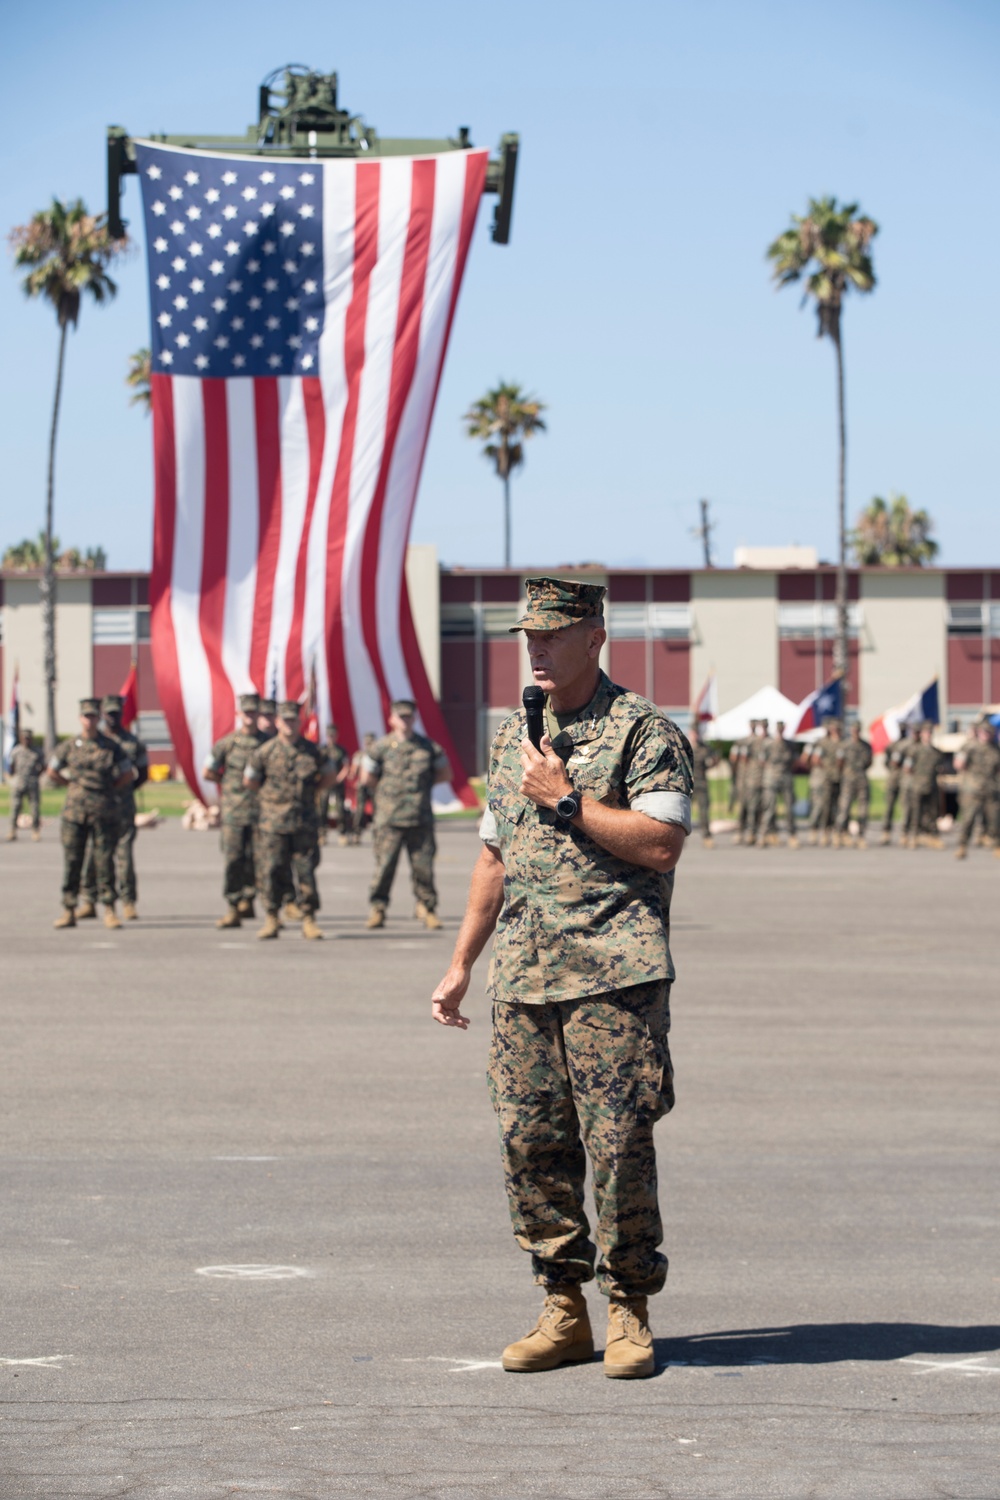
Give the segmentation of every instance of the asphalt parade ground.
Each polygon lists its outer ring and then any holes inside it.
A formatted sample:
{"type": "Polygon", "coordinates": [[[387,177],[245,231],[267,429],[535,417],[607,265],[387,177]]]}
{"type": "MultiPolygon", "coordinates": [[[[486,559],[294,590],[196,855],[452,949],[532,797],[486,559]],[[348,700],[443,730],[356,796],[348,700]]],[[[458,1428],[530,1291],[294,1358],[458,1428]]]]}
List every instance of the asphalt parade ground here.
{"type": "MultiPolygon", "coordinates": [[[[93,922],[56,933],[61,863],[57,824],[47,822],[42,842],[0,847],[3,1147],[0,1493],[4,1500],[253,1496],[450,1497],[665,1500],[669,1497],[994,1497],[1000,1492],[997,1034],[1000,861],[978,849],[962,864],[936,851],[688,848],[677,875],[673,1049],[679,1105],[657,1129],[670,1280],[651,1308],[659,1368],[650,1381],[608,1381],[599,1362],[528,1376],[502,1372],[500,1350],[532,1327],[541,1298],[510,1232],[484,1072],[489,1030],[484,960],[477,969],[467,1035],[433,1025],[427,997],[446,964],[477,845],[473,824],[443,824],[438,837],[443,934],[420,928],[402,871],[384,931],[364,931],[371,850],[327,847],[321,872],[323,942],[255,942],[253,926],[219,933],[221,863],[216,835],[185,833],[175,821],[139,835],[140,921],[114,933],[93,922]]],[[[603,1300],[590,1288],[597,1344],[603,1348],[603,1300]]]]}

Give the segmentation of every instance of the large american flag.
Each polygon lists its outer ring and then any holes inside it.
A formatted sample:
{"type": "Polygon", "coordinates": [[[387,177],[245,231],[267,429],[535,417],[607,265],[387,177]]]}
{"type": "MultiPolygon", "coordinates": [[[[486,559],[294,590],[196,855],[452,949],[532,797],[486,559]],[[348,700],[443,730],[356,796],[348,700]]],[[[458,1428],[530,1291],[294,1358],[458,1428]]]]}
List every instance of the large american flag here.
{"type": "Polygon", "coordinates": [[[433,407],[487,165],[486,151],[457,151],[429,157],[321,160],[225,156],[136,142],[137,166],[142,183],[151,298],[155,488],[154,558],[151,585],[152,644],[158,689],[180,764],[191,787],[207,798],[200,772],[211,744],[234,725],[236,696],[245,691],[302,699],[314,689],[320,722],[336,721],[348,749],[369,729],[381,734],[391,698],[413,697],[425,730],[449,752],[458,796],[474,800],[454,753],[420,655],[404,577],[407,540],[433,407]]]}

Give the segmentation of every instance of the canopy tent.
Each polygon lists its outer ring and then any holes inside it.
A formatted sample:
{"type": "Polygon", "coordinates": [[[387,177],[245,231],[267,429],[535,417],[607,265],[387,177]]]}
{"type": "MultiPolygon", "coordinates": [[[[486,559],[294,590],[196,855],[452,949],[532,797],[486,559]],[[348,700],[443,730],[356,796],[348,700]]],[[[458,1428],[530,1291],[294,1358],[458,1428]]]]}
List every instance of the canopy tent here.
{"type": "Polygon", "coordinates": [[[772,730],[778,721],[783,721],[787,724],[795,724],[799,705],[785,697],[775,686],[764,686],[742,703],[720,715],[705,725],[702,732],[704,739],[715,741],[734,741],[749,734],[751,719],[767,719],[772,730]]]}

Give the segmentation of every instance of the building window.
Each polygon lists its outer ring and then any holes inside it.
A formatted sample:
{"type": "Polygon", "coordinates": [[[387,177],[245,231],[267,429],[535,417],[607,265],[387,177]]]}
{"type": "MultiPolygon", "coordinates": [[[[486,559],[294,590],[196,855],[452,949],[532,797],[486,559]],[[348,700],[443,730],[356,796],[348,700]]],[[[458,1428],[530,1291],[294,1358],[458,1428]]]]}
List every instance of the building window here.
{"type": "Polygon", "coordinates": [[[947,631],[949,636],[982,636],[985,632],[983,627],[989,625],[993,607],[977,603],[949,603],[947,607],[947,631]]]}
{"type": "Polygon", "coordinates": [[[490,604],[480,605],[483,635],[488,638],[494,637],[509,638],[509,632],[516,623],[522,612],[518,604],[490,604]]]}
{"type": "Polygon", "coordinates": [[[93,644],[102,646],[121,645],[134,646],[137,641],[148,642],[150,638],[150,612],[148,608],[98,608],[93,611],[92,636],[93,644]]]}
{"type": "Polygon", "coordinates": [[[640,639],[660,639],[689,640],[691,632],[691,610],[689,604],[677,604],[611,603],[607,609],[608,631],[611,640],[640,639]]]}
{"type": "Polygon", "coordinates": [[[440,611],[440,631],[443,639],[476,639],[476,613],[474,604],[458,604],[442,604],[440,611]]]}
{"type": "MultiPolygon", "coordinates": [[[[779,637],[783,639],[834,639],[837,629],[837,608],[835,603],[782,603],[778,605],[778,617],[779,637]]],[[[848,603],[848,635],[858,637],[862,622],[861,606],[856,603],[848,603]]]]}

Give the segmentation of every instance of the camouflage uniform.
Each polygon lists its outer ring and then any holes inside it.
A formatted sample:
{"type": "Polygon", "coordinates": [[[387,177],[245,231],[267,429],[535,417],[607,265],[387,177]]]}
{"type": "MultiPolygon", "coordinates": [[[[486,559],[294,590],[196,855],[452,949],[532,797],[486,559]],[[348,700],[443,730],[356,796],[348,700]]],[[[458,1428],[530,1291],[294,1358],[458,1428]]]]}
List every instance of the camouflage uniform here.
{"type": "MultiPolygon", "coordinates": [[[[134,780],[118,791],[118,823],[115,840],[114,859],[118,894],[125,903],[134,905],[137,897],[137,884],[134,860],[134,845],[136,836],[135,819],[136,809],[135,790],[146,781],[148,774],[148,760],[146,746],[127,729],[122,727],[112,730],[106,723],[103,732],[109,738],[117,742],[128,757],[136,774],[134,780]]],[[[94,852],[91,846],[87,852],[81,879],[81,890],[93,903],[97,900],[97,882],[94,852]]]]}
{"type": "Polygon", "coordinates": [[[744,841],[751,844],[756,841],[762,813],[764,771],[769,740],[765,735],[757,734],[749,740],[745,756],[742,788],[740,827],[744,841]]]}
{"type": "Polygon", "coordinates": [[[258,818],[259,804],[257,787],[244,782],[244,771],[251,757],[266,741],[257,728],[248,731],[241,727],[220,739],[212,748],[205,768],[220,776],[220,828],[224,867],[224,896],[231,909],[252,902],[256,888],[254,853],[254,839],[258,818]]]}
{"type": "Polygon", "coordinates": [[[404,846],[409,856],[413,894],[428,912],[434,912],[438,903],[432,866],[436,850],[431,792],[438,774],[448,763],[441,746],[416,732],[406,739],[387,734],[368,749],[363,760],[364,771],[377,777],[374,793],[373,839],[376,873],[369,892],[370,907],[383,911],[388,907],[391,889],[400,855],[404,846]]]}
{"type": "MultiPolygon", "coordinates": [[[[318,794],[318,808],[320,836],[324,837],[329,825],[330,807],[332,802],[338,831],[343,838],[347,832],[344,786],[344,782],[335,782],[331,787],[327,787],[318,794]]],[[[339,775],[347,761],[347,753],[340,744],[332,744],[328,741],[324,748],[333,769],[339,775]]]]}
{"type": "MultiPolygon", "coordinates": [[[[536,1281],[550,1289],[591,1279],[597,1257],[584,1208],[585,1156],[591,1157],[600,1255],[596,1273],[601,1291],[618,1301],[659,1291],[667,1271],[657,1199],[653,1124],[674,1105],[673,1076],[668,1043],[670,984],[675,974],[669,949],[669,912],[674,872],[664,875],[620,860],[553,813],[520,793],[523,719],[516,713],[503,722],[492,747],[482,839],[498,850],[504,865],[504,904],[497,923],[489,979],[494,1025],[488,1077],[498,1121],[512,1226],[520,1246],[531,1253],[536,1281]]],[[[553,745],[576,789],[612,807],[629,808],[690,830],[691,749],[681,732],[650,703],[614,684],[602,672],[593,701],[576,715],[562,718],[553,745]]],[[[595,585],[565,584],[568,590],[604,595],[595,585]]]]}
{"type": "Polygon", "coordinates": [[[818,772],[814,783],[811,777],[811,792],[815,788],[814,802],[811,811],[810,828],[824,840],[835,821],[840,795],[840,780],[839,755],[844,741],[828,733],[815,747],[814,754],[818,764],[813,768],[818,772]]]}
{"type": "Polygon", "coordinates": [[[707,771],[718,763],[717,755],[700,738],[691,742],[692,768],[692,798],[702,835],[705,840],[711,840],[710,817],[710,795],[707,771]]]}
{"type": "Polygon", "coordinates": [[[31,814],[33,830],[37,832],[40,826],[40,802],[39,779],[45,764],[43,752],[29,745],[17,744],[9,755],[9,769],[11,781],[10,796],[10,835],[16,835],[17,821],[23,801],[27,800],[31,814]]]}
{"type": "Polygon", "coordinates": [[[965,761],[962,776],[961,816],[958,833],[959,848],[967,848],[977,816],[982,819],[984,832],[993,839],[1000,837],[1000,748],[993,739],[985,740],[977,737],[964,751],[965,761]]]}
{"type": "Polygon", "coordinates": [[[885,782],[885,806],[882,823],[882,836],[890,836],[896,806],[900,796],[904,762],[912,743],[908,738],[902,738],[889,746],[885,752],[886,777],[885,782]]]}
{"type": "Polygon", "coordinates": [[[852,737],[841,744],[838,760],[840,771],[840,789],[836,825],[837,834],[842,836],[846,833],[852,807],[856,804],[860,840],[865,838],[869,807],[869,787],[867,772],[872,763],[873,756],[870,744],[863,739],[856,740],[852,737]]]}
{"type": "Polygon", "coordinates": [[[332,769],[323,749],[300,735],[288,742],[280,735],[266,741],[250,753],[243,773],[246,785],[258,788],[259,814],[255,839],[256,874],[268,914],[276,916],[287,895],[286,881],[289,863],[293,867],[298,887],[297,901],[307,919],[321,908],[315,873],[319,860],[317,837],[317,784],[332,769]]]}
{"type": "Polygon", "coordinates": [[[794,840],[796,833],[794,783],[793,768],[797,758],[797,752],[794,745],[776,733],[765,742],[764,753],[760,831],[760,841],[776,837],[777,823],[777,808],[779,796],[783,797],[786,811],[788,837],[794,840]]]}
{"type": "Polygon", "coordinates": [[[945,757],[932,743],[912,742],[905,761],[907,775],[904,804],[904,835],[915,841],[921,834],[936,835],[937,776],[945,757]]]}
{"type": "Polygon", "coordinates": [[[88,838],[93,842],[97,889],[100,901],[110,908],[116,903],[114,854],[119,825],[119,803],[115,783],[125,772],[131,772],[131,763],[119,742],[99,733],[91,740],[80,736],[60,742],[49,762],[49,769],[67,778],[68,784],[61,820],[61,837],[64,853],[63,905],[74,911],[80,890],[80,879],[88,838]]]}

